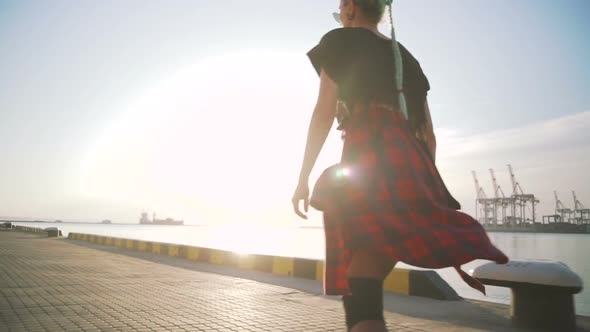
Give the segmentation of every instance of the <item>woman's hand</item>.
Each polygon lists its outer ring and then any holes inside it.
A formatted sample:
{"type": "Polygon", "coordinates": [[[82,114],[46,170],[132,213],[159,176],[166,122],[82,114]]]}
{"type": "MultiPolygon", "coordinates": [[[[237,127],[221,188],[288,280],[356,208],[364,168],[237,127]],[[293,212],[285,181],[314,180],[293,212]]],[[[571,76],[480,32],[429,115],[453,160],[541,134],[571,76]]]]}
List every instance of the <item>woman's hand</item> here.
{"type": "Polygon", "coordinates": [[[292,199],[293,207],[296,214],[303,219],[307,219],[307,216],[300,211],[299,206],[300,201],[303,200],[304,211],[307,213],[309,204],[309,189],[308,184],[311,171],[324,144],[335,119],[335,115],[337,102],[337,89],[336,84],[326,73],[322,68],[320,75],[320,89],[317,102],[316,103],[308,131],[307,141],[302,166],[299,177],[299,182],[292,199]]]}
{"type": "Polygon", "coordinates": [[[292,202],[295,213],[300,217],[304,219],[308,219],[306,215],[301,212],[299,208],[300,201],[303,200],[303,205],[305,213],[309,212],[308,211],[309,201],[309,191],[308,180],[300,180],[295,191],[293,195],[292,202]]]}

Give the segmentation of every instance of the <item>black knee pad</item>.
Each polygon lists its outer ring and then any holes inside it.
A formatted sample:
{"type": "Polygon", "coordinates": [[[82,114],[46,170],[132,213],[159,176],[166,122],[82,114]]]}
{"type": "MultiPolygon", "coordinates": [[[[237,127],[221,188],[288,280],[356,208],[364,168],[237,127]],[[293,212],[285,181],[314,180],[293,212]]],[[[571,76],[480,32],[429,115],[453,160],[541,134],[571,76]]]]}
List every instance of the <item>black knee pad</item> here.
{"type": "Polygon", "coordinates": [[[346,322],[349,331],[353,326],[362,321],[371,320],[379,320],[384,321],[383,308],[383,280],[364,278],[349,278],[349,285],[351,295],[343,296],[343,302],[345,310],[346,322]]]}

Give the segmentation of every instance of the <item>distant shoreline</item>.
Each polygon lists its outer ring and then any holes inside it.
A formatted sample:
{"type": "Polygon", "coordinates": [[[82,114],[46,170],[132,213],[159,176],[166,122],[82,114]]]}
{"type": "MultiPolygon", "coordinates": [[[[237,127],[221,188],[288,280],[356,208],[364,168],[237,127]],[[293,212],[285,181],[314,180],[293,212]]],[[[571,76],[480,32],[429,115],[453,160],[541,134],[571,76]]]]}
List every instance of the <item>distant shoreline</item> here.
{"type": "MultiPolygon", "coordinates": [[[[148,226],[151,224],[129,223],[121,223],[113,222],[109,223],[95,222],[85,222],[63,221],[58,222],[54,221],[46,221],[38,220],[28,221],[20,220],[0,219],[0,223],[10,222],[11,223],[29,223],[52,224],[72,224],[95,225],[137,225],[148,226]]],[[[156,226],[210,226],[207,224],[195,224],[173,225],[167,225],[153,224],[156,226]]]]}
{"type": "Polygon", "coordinates": [[[537,233],[560,234],[586,234],[590,235],[590,225],[579,225],[567,223],[558,223],[546,224],[534,223],[536,224],[516,225],[483,225],[484,229],[489,232],[500,232],[523,233],[537,233]]]}

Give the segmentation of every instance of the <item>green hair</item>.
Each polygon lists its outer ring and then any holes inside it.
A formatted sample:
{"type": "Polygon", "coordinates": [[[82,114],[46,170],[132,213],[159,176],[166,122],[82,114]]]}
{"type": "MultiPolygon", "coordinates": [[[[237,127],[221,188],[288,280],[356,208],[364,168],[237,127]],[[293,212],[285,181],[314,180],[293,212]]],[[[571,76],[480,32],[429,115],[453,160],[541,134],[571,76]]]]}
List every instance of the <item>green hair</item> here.
{"type": "Polygon", "coordinates": [[[385,11],[385,7],[391,3],[391,0],[352,0],[355,4],[361,8],[365,16],[369,19],[376,23],[381,21],[385,11]]]}

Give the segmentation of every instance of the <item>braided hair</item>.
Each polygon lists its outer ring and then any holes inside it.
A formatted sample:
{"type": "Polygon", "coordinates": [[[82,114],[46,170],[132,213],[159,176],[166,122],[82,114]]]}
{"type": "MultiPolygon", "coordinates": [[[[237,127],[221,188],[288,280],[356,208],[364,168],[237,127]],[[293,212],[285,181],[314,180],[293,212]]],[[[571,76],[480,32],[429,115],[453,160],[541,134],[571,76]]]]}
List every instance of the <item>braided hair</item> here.
{"type": "Polygon", "coordinates": [[[408,118],[408,114],[406,100],[405,95],[403,89],[403,65],[401,53],[399,46],[396,39],[395,28],[393,22],[392,6],[393,0],[384,0],[384,5],[389,8],[389,15],[391,31],[391,37],[394,57],[395,69],[395,79],[394,84],[395,92],[399,94],[398,99],[399,104],[399,108],[402,113],[407,120],[408,118]]]}
{"type": "MultiPolygon", "coordinates": [[[[375,22],[379,22],[384,15],[385,7],[389,7],[389,21],[391,29],[391,37],[394,60],[395,75],[394,76],[394,91],[397,95],[398,107],[406,119],[408,119],[408,113],[405,95],[403,89],[403,65],[401,51],[397,42],[393,20],[392,8],[393,0],[351,0],[359,7],[360,7],[366,17],[375,22]]],[[[344,3],[347,4],[350,0],[345,0],[344,3]]],[[[414,118],[411,122],[416,122],[414,118]]]]}
{"type": "Polygon", "coordinates": [[[417,110],[413,111],[412,114],[408,114],[408,109],[406,96],[403,87],[403,64],[401,51],[397,41],[393,19],[393,15],[392,10],[393,0],[343,0],[345,5],[352,1],[361,9],[366,17],[376,23],[382,20],[386,6],[389,10],[389,21],[391,29],[391,39],[394,62],[394,91],[399,110],[404,115],[405,119],[410,121],[410,125],[415,132],[417,136],[423,136],[425,121],[425,115],[421,112],[417,110]]]}

